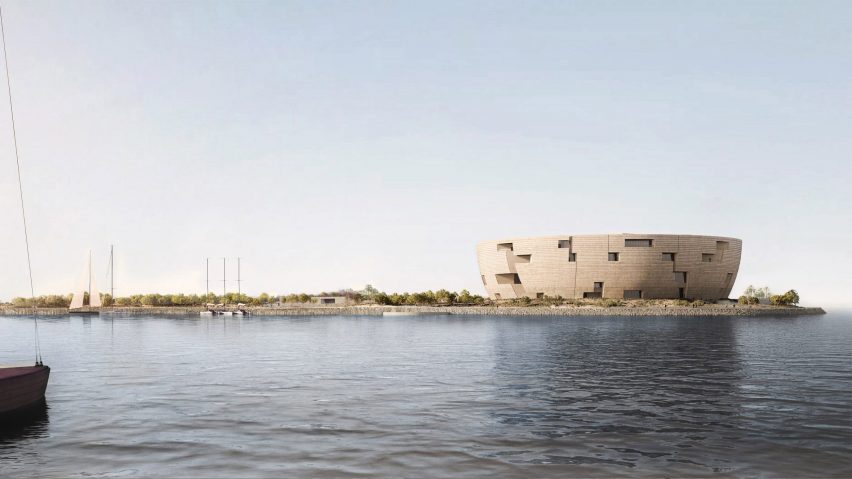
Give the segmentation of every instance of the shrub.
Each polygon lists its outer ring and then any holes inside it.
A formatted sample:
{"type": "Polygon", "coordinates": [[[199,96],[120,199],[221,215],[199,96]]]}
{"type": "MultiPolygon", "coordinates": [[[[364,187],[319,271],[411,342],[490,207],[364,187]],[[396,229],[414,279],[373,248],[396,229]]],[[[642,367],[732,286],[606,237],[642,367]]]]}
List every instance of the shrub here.
{"type": "Polygon", "coordinates": [[[701,300],[696,300],[692,302],[693,307],[694,306],[702,306],[706,304],[705,301],[701,300]]]}
{"type": "MultiPolygon", "coordinates": [[[[71,295],[66,296],[58,295],[43,295],[35,298],[35,305],[38,307],[69,307],[71,300],[71,295]]],[[[33,302],[32,298],[27,298],[17,297],[12,299],[11,303],[17,307],[33,307],[33,302]]]]}
{"type": "Polygon", "coordinates": [[[564,298],[558,295],[554,297],[552,296],[546,296],[542,299],[539,301],[544,305],[560,305],[564,302],[564,298]]]}
{"type": "Polygon", "coordinates": [[[738,303],[742,305],[746,305],[759,304],[759,298],[755,296],[753,296],[743,295],[738,298],[738,303]]]}
{"type": "Polygon", "coordinates": [[[790,290],[782,295],[771,295],[770,300],[771,304],[776,305],[794,305],[799,303],[800,299],[798,293],[794,290],[790,290]]]}
{"type": "Polygon", "coordinates": [[[532,302],[532,300],[528,297],[524,296],[519,298],[512,300],[512,304],[514,305],[525,306],[529,306],[532,302]]]}
{"type": "Polygon", "coordinates": [[[682,299],[678,299],[673,303],[677,306],[688,306],[689,304],[690,303],[686,300],[682,299]]]}
{"type": "Polygon", "coordinates": [[[623,301],[616,299],[603,299],[600,301],[600,305],[607,308],[612,307],[618,307],[623,305],[623,301]]]}

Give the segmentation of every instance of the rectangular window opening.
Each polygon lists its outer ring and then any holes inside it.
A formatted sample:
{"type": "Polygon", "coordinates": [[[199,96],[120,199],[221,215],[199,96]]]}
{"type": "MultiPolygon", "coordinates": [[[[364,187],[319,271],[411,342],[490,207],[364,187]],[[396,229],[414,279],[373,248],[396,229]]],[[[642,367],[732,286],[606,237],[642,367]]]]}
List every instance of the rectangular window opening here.
{"type": "Polygon", "coordinates": [[[496,278],[497,284],[522,284],[519,275],[516,273],[503,273],[501,274],[495,274],[496,278]]]}
{"type": "Polygon", "coordinates": [[[625,247],[652,247],[654,241],[650,239],[625,239],[625,247]]]}
{"type": "Polygon", "coordinates": [[[678,299],[685,299],[685,288],[678,288],[678,299]]]}
{"type": "Polygon", "coordinates": [[[603,292],[604,283],[602,282],[594,282],[594,287],[593,291],[596,292],[603,292]]]}
{"type": "Polygon", "coordinates": [[[576,262],[576,253],[569,253],[569,256],[568,261],[571,262],[576,262]]]}
{"type": "Polygon", "coordinates": [[[674,278],[675,282],[680,283],[686,283],[687,281],[687,272],[674,272],[674,278]]]}
{"type": "Polygon", "coordinates": [[[662,261],[675,261],[675,253],[662,253],[662,261]]]}
{"type": "Polygon", "coordinates": [[[545,295],[544,294],[543,292],[540,292],[536,293],[536,298],[539,299],[543,299],[545,295]]]}
{"type": "Polygon", "coordinates": [[[602,297],[602,293],[598,292],[584,292],[583,294],[583,298],[600,298],[602,297]]]}
{"type": "Polygon", "coordinates": [[[716,241],[716,249],[719,250],[727,250],[729,246],[729,242],[725,241],[716,241]]]}
{"type": "Polygon", "coordinates": [[[608,260],[611,261],[619,261],[619,253],[615,252],[611,252],[609,253],[608,254],[608,260]]]}
{"type": "Polygon", "coordinates": [[[702,262],[706,262],[708,263],[713,262],[713,259],[714,255],[712,254],[703,253],[702,256],[702,262]]]}
{"type": "Polygon", "coordinates": [[[623,298],[626,299],[641,299],[642,297],[642,291],[640,290],[624,290],[623,294],[623,298]]]}
{"type": "Polygon", "coordinates": [[[525,255],[516,255],[518,262],[525,263],[529,263],[531,259],[531,255],[529,254],[525,255]]]}
{"type": "Polygon", "coordinates": [[[481,275],[481,278],[483,285],[486,285],[486,280],[485,275],[481,275]]]}
{"type": "Polygon", "coordinates": [[[570,248],[570,240],[558,240],[558,248],[570,248]]]}
{"type": "Polygon", "coordinates": [[[504,250],[513,251],[513,243],[500,243],[498,244],[497,245],[497,250],[500,251],[504,250]]]}

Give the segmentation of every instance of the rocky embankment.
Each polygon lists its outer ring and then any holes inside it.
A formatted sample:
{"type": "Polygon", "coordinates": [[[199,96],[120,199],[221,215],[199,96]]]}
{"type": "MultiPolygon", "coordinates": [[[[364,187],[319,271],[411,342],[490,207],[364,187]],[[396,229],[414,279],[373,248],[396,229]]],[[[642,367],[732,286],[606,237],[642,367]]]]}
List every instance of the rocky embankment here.
{"type": "MultiPolygon", "coordinates": [[[[627,304],[622,306],[605,307],[600,306],[406,306],[355,305],[351,306],[252,307],[248,308],[249,314],[257,316],[319,316],[344,315],[382,316],[386,313],[393,315],[429,315],[434,314],[471,315],[532,316],[714,316],[796,316],[826,314],[821,307],[808,307],[753,305],[698,305],[676,306],[671,305],[659,306],[636,306],[627,304]]],[[[101,314],[129,316],[137,315],[182,316],[196,316],[204,309],[197,307],[106,307],[100,309],[101,314]]],[[[42,316],[54,316],[69,315],[68,310],[64,308],[28,308],[0,307],[0,315],[21,316],[36,314],[42,316]]]]}

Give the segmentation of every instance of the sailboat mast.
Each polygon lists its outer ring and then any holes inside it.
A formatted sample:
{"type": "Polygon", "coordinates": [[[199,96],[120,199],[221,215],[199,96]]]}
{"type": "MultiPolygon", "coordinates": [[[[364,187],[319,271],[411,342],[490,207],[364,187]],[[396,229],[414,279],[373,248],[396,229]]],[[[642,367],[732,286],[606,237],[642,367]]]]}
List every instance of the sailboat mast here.
{"type": "Polygon", "coordinates": [[[89,300],[89,304],[91,305],[92,300],[91,291],[92,293],[91,283],[92,285],[91,268],[91,250],[89,251],[88,266],[88,286],[89,300]]]}
{"type": "Polygon", "coordinates": [[[206,258],[206,286],[207,296],[208,298],[210,293],[209,286],[209,258],[210,257],[206,258]]]}
{"type": "Polygon", "coordinates": [[[238,277],[237,281],[238,285],[238,302],[241,295],[241,288],[240,269],[240,257],[238,257],[238,277]]]}
{"type": "Polygon", "coordinates": [[[2,39],[3,55],[9,105],[12,134],[15,156],[18,186],[23,225],[23,229],[26,249],[26,255],[29,278],[31,304],[33,313],[36,365],[41,367],[42,363],[38,330],[38,320],[35,314],[36,309],[30,251],[28,235],[28,228],[24,200],[19,152],[15,122],[15,118],[12,97],[9,69],[8,54],[6,49],[5,28],[2,15],[2,7],[0,7],[0,36],[2,39]]]}
{"type": "Polygon", "coordinates": [[[114,291],[114,245],[110,245],[110,268],[111,266],[110,275],[110,294],[113,299],[115,298],[114,291]]]}
{"type": "Polygon", "coordinates": [[[226,302],[226,258],[223,258],[223,304],[227,303],[226,302]]]}

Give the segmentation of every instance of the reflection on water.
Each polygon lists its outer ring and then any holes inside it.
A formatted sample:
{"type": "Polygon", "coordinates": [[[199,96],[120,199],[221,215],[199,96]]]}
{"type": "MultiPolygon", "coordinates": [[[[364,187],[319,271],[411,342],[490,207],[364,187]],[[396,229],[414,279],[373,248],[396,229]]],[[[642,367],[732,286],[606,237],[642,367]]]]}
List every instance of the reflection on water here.
{"type": "MultiPolygon", "coordinates": [[[[506,317],[328,318],[57,318],[44,321],[42,344],[52,371],[48,394],[50,413],[19,429],[4,428],[0,440],[0,476],[27,477],[97,475],[220,477],[424,476],[437,477],[693,476],[697,475],[843,477],[852,476],[852,406],[849,399],[852,388],[852,317],[830,315],[816,318],[510,318],[506,317]]],[[[0,318],[0,362],[29,353],[31,324],[15,318],[0,318]]]]}
{"type": "Polygon", "coordinates": [[[0,416],[0,449],[8,447],[13,447],[17,444],[23,441],[36,439],[46,436],[48,425],[48,406],[45,400],[41,402],[25,410],[2,416],[0,416]]]}
{"type": "Polygon", "coordinates": [[[494,416],[517,438],[538,443],[543,447],[513,454],[512,460],[540,464],[609,464],[632,468],[644,464],[692,464],[718,471],[730,466],[726,457],[691,453],[694,447],[704,451],[709,447],[729,448],[724,435],[737,428],[737,389],[743,373],[734,339],[733,323],[729,321],[685,321],[648,319],[607,323],[587,322],[579,327],[554,326],[549,320],[531,321],[523,325],[522,334],[512,327],[500,327],[496,372],[502,384],[501,395],[514,395],[520,408],[497,411],[494,416]],[[556,438],[561,450],[542,455],[538,452],[556,438]]]}

